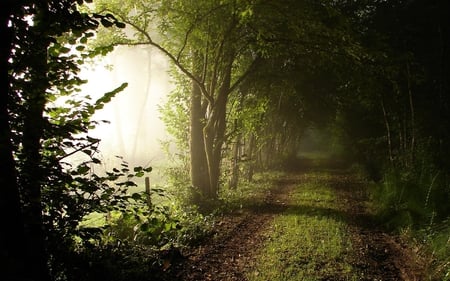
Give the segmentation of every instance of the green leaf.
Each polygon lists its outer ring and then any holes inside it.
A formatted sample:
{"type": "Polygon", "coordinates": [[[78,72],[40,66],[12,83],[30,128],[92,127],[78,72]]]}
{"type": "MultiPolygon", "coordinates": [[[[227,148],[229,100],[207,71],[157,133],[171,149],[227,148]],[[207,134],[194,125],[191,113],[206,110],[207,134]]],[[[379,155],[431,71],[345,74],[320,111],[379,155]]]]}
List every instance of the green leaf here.
{"type": "Polygon", "coordinates": [[[134,182],[130,181],[126,181],[125,183],[124,181],[124,185],[128,187],[137,187],[137,184],[134,182]]]}
{"type": "Polygon", "coordinates": [[[131,199],[137,200],[137,201],[142,199],[142,194],[138,193],[133,193],[131,197],[133,198],[131,199]]]}
{"type": "Polygon", "coordinates": [[[61,47],[59,50],[59,52],[64,54],[69,53],[71,49],[66,47],[61,47]]]}
{"type": "Polygon", "coordinates": [[[126,26],[126,24],[121,22],[116,21],[115,23],[116,27],[121,28],[125,28],[126,26]]]}
{"type": "Polygon", "coordinates": [[[147,232],[148,231],[150,227],[149,223],[144,223],[140,226],[140,230],[144,232],[147,232]]]}
{"type": "Polygon", "coordinates": [[[106,103],[110,102],[113,97],[115,97],[116,94],[124,90],[128,85],[128,83],[123,83],[123,84],[112,91],[106,93],[100,98],[95,102],[95,109],[100,109],[104,107],[102,106],[106,103]]]}
{"type": "Polygon", "coordinates": [[[77,173],[82,174],[86,174],[90,169],[90,167],[86,165],[80,165],[79,167],[78,165],[77,172],[77,173]]]}
{"type": "Polygon", "coordinates": [[[109,27],[113,26],[114,23],[110,21],[105,18],[103,18],[102,17],[101,22],[104,27],[109,27]]]}
{"type": "Polygon", "coordinates": [[[172,223],[165,223],[164,227],[165,231],[170,231],[172,228],[172,223]]]}

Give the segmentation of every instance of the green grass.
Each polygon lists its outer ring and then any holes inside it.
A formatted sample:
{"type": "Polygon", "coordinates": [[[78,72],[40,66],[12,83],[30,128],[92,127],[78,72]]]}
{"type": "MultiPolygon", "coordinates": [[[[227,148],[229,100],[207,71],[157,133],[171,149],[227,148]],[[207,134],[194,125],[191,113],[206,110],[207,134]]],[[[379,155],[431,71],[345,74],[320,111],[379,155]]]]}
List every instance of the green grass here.
{"type": "Polygon", "coordinates": [[[284,173],[271,171],[272,172],[259,173],[255,174],[252,182],[242,181],[237,189],[233,190],[226,188],[220,189],[219,197],[221,201],[221,205],[217,211],[224,212],[224,213],[236,211],[243,208],[250,208],[264,204],[264,199],[271,188],[275,180],[284,176],[284,173]]]}
{"type": "MultiPolygon", "coordinates": [[[[440,223],[432,225],[427,229],[423,229],[413,233],[406,232],[408,238],[417,237],[424,242],[424,246],[419,245],[422,255],[428,263],[429,280],[435,280],[450,281],[450,220],[447,220],[440,223]]],[[[415,243],[415,238],[412,243],[415,243]]]]}
{"type": "Polygon", "coordinates": [[[268,240],[260,252],[254,267],[247,275],[249,281],[269,280],[273,281],[304,280],[359,280],[357,273],[350,265],[348,255],[352,250],[351,244],[347,236],[345,223],[341,220],[334,194],[326,185],[326,174],[313,174],[308,178],[307,182],[298,186],[291,196],[290,207],[280,215],[276,217],[268,234],[268,240]]]}

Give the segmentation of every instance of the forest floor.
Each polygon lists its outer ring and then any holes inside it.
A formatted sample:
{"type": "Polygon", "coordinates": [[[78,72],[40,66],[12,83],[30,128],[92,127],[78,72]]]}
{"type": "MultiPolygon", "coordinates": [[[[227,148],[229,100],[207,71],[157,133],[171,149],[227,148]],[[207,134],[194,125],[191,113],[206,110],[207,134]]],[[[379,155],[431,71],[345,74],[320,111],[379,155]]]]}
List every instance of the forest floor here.
{"type": "MultiPolygon", "coordinates": [[[[367,188],[364,182],[359,180],[355,175],[340,171],[333,170],[324,172],[303,172],[289,173],[274,181],[272,188],[261,203],[252,208],[240,210],[223,216],[216,224],[213,235],[198,246],[182,253],[183,258],[172,262],[167,271],[167,279],[188,281],[209,280],[363,280],[379,281],[394,280],[423,280],[424,265],[417,257],[417,249],[408,245],[397,235],[386,232],[376,224],[369,207],[367,188]],[[335,247],[324,245],[320,255],[318,250],[312,249],[310,253],[300,256],[305,239],[310,240],[315,238],[305,237],[304,231],[294,237],[297,246],[285,246],[277,244],[287,230],[279,230],[279,217],[287,214],[294,216],[296,223],[307,216],[318,219],[340,219],[339,235],[343,237],[346,248],[335,253],[327,253],[327,248],[335,247]],[[311,202],[294,200],[303,194],[313,194],[319,185],[324,191],[332,193],[328,200],[318,197],[311,202]],[[283,262],[274,261],[277,265],[260,258],[264,256],[270,255],[271,251],[275,254],[274,258],[283,262]],[[272,276],[279,275],[278,279],[264,275],[263,271],[273,271],[272,276]],[[307,185],[313,181],[317,184],[307,191],[307,185]],[[264,250],[269,243],[273,249],[268,252],[264,250]],[[281,273],[290,267],[290,273],[281,273]],[[277,254],[283,246],[288,248],[277,254]],[[295,260],[291,255],[300,255],[295,260]],[[321,206],[314,203],[323,201],[321,206]],[[296,270],[294,275],[292,268],[296,270]]],[[[300,228],[313,234],[321,230],[306,228],[315,228],[314,223],[305,222],[300,228]]],[[[312,242],[317,244],[324,243],[324,238],[318,242],[312,242]]]]}

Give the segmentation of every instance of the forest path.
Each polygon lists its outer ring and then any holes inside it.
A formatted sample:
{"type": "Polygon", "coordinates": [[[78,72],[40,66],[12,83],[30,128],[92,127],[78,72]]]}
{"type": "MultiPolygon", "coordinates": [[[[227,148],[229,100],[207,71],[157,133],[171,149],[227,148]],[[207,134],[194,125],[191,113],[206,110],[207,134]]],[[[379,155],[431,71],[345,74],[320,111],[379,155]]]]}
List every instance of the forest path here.
{"type": "Polygon", "coordinates": [[[373,214],[370,210],[369,196],[366,182],[358,180],[355,175],[346,173],[341,173],[334,171],[329,178],[328,186],[332,188],[337,196],[338,203],[344,219],[347,225],[347,230],[352,246],[352,251],[350,254],[351,265],[358,275],[358,280],[377,281],[416,281],[423,280],[424,267],[422,263],[418,258],[417,249],[412,249],[402,240],[400,236],[387,232],[377,225],[373,214]]]}
{"type": "MultiPolygon", "coordinates": [[[[367,206],[367,193],[363,182],[359,181],[354,175],[338,171],[319,172],[312,172],[287,174],[275,181],[272,188],[265,198],[263,203],[252,209],[245,209],[233,214],[225,215],[217,224],[213,236],[203,244],[191,250],[182,262],[173,266],[170,270],[171,280],[199,281],[200,280],[267,280],[262,276],[253,278],[260,261],[258,256],[267,241],[272,239],[274,228],[272,224],[277,217],[289,212],[299,216],[304,216],[308,212],[316,213],[315,206],[293,206],[291,197],[294,192],[298,192],[302,185],[317,179],[336,195],[333,209],[329,208],[317,207],[317,209],[325,209],[332,216],[337,216],[345,223],[345,235],[350,242],[351,250],[339,259],[350,264],[352,279],[340,272],[334,272],[333,268],[327,269],[326,275],[312,272],[306,277],[279,278],[278,280],[361,280],[373,281],[402,280],[406,281],[421,280],[421,268],[414,259],[414,250],[406,247],[397,236],[385,232],[376,226],[367,206]]],[[[326,267],[331,265],[319,260],[318,264],[326,267]]],[[[297,237],[300,242],[305,237],[297,237]]],[[[292,266],[286,263],[286,267],[292,266]]],[[[317,259],[321,257],[311,257],[317,259]]]]}

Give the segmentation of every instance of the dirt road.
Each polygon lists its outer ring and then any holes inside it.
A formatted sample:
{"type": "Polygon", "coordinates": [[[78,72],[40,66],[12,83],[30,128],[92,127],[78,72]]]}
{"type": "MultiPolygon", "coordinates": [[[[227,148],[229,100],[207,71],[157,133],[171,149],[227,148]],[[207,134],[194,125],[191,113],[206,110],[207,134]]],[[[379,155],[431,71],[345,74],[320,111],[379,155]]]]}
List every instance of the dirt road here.
{"type": "MultiPolygon", "coordinates": [[[[167,280],[183,280],[187,281],[212,280],[247,280],[248,273],[257,262],[256,254],[270,235],[270,226],[274,218],[284,212],[290,201],[290,194],[301,182],[308,181],[308,173],[286,174],[274,182],[273,187],[265,198],[264,203],[255,208],[242,210],[238,212],[224,216],[217,224],[213,235],[201,245],[183,254],[184,258],[174,263],[168,271],[167,280]]],[[[354,270],[358,272],[359,280],[375,281],[398,280],[410,281],[415,280],[421,280],[422,267],[415,257],[414,249],[410,249],[397,236],[387,233],[375,224],[372,215],[367,207],[367,194],[365,184],[353,175],[337,171],[327,173],[328,185],[336,194],[340,211],[348,225],[347,229],[353,249],[350,259],[354,270]]]]}

